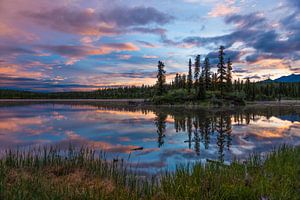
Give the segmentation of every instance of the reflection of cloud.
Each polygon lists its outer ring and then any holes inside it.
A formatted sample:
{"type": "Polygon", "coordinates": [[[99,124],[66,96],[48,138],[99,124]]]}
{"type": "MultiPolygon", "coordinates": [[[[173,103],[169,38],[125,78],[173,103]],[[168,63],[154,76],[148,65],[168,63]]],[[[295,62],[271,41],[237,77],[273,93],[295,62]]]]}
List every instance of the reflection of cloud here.
{"type": "Polygon", "coordinates": [[[65,134],[67,135],[68,139],[67,141],[70,143],[70,142],[74,144],[79,143],[80,145],[84,145],[97,149],[102,150],[106,152],[115,153],[126,153],[128,154],[132,152],[134,148],[135,149],[140,147],[141,146],[130,145],[112,144],[107,142],[99,141],[94,141],[86,139],[72,131],[66,131],[65,134]]]}
{"type": "Polygon", "coordinates": [[[15,118],[13,117],[8,119],[4,119],[2,118],[0,122],[0,131],[3,133],[8,131],[10,132],[6,134],[10,134],[20,132],[25,129],[29,126],[36,125],[41,125],[44,123],[44,119],[42,117],[38,116],[39,117],[21,118],[15,118]]]}
{"type": "MultiPolygon", "coordinates": [[[[136,119],[147,119],[152,120],[157,116],[152,112],[148,112],[146,115],[144,112],[140,111],[134,111],[136,112],[128,111],[123,111],[107,110],[103,110],[100,109],[96,110],[96,113],[103,114],[109,114],[111,117],[111,119],[127,119],[131,118],[136,119]]],[[[106,117],[108,117],[107,115],[106,117]]]]}
{"type": "Polygon", "coordinates": [[[36,136],[51,130],[54,128],[50,126],[48,127],[44,127],[42,126],[46,124],[47,119],[40,116],[28,117],[24,117],[12,116],[13,113],[8,113],[6,110],[5,115],[1,116],[0,123],[0,149],[15,147],[30,145],[43,143],[46,142],[50,142],[50,140],[46,140],[38,139],[34,140],[22,139],[22,136],[26,135],[27,136],[36,136]],[[37,129],[32,127],[40,127],[37,129]]]}
{"type": "MultiPolygon", "coordinates": [[[[208,148],[204,148],[206,136],[202,131],[198,133],[199,142],[194,134],[195,128],[192,128],[191,137],[191,148],[188,148],[188,142],[185,142],[189,136],[186,132],[180,130],[177,134],[174,128],[174,121],[172,117],[169,117],[165,134],[165,145],[161,148],[157,147],[158,140],[157,129],[153,121],[155,117],[155,113],[164,112],[170,116],[174,114],[187,123],[187,117],[191,117],[193,121],[199,120],[200,125],[204,117],[213,117],[197,111],[189,112],[174,112],[179,110],[173,108],[169,111],[166,107],[163,110],[134,107],[115,107],[95,105],[96,106],[77,104],[72,104],[68,105],[64,104],[45,104],[32,106],[6,107],[2,107],[0,111],[0,149],[17,146],[22,146],[52,144],[56,144],[60,147],[67,147],[70,143],[77,147],[85,146],[108,152],[108,157],[111,158],[116,156],[125,159],[130,157],[129,161],[133,162],[132,166],[149,171],[167,167],[173,168],[176,164],[204,160],[207,158],[217,160],[220,153],[220,142],[224,145],[222,151],[224,154],[224,161],[231,161],[233,156],[240,158],[246,158],[250,153],[257,152],[267,152],[284,143],[294,145],[299,144],[300,140],[300,123],[281,119],[298,119],[294,116],[287,115],[281,118],[275,117],[271,117],[267,118],[260,115],[254,115],[247,113],[251,116],[249,125],[245,123],[246,115],[238,113],[244,122],[237,121],[235,113],[231,115],[232,124],[232,131],[230,136],[225,133],[222,142],[217,131],[208,134],[209,143],[208,148]],[[134,152],[134,149],[139,147],[144,148],[134,152]],[[59,119],[68,119],[62,121],[59,119]]],[[[213,114],[217,119],[221,114],[227,117],[227,113],[218,112],[213,114]]],[[[202,130],[200,126],[197,131],[202,130]]]]}
{"type": "Polygon", "coordinates": [[[146,148],[148,149],[144,149],[140,152],[136,154],[139,156],[140,156],[148,154],[155,152],[160,151],[160,148],[146,148]]]}
{"type": "Polygon", "coordinates": [[[68,119],[66,117],[58,112],[52,112],[52,117],[56,120],[63,120],[68,119]]]}
{"type": "Polygon", "coordinates": [[[122,142],[128,142],[132,140],[128,137],[119,137],[118,140],[122,142]]]}
{"type": "MultiPolygon", "coordinates": [[[[259,138],[284,138],[289,132],[291,128],[291,127],[295,125],[291,122],[282,120],[276,117],[272,117],[268,119],[264,117],[262,117],[255,121],[253,122],[247,126],[245,126],[241,129],[247,134],[247,136],[251,135],[255,136],[259,138]]],[[[238,132],[241,133],[242,135],[242,132],[238,132]]]]}

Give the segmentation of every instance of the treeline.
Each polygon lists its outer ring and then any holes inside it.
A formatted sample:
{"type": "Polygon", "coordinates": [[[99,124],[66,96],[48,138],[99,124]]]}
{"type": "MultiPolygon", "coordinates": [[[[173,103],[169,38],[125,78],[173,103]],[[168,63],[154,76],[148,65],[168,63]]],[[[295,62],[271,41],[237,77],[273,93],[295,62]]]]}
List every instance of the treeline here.
{"type": "Polygon", "coordinates": [[[211,99],[217,103],[220,103],[220,100],[230,100],[235,102],[233,103],[240,103],[245,100],[249,101],[262,100],[281,100],[282,98],[295,99],[300,96],[300,83],[278,83],[270,81],[260,82],[251,82],[250,78],[246,78],[245,80],[233,80],[232,76],[233,64],[230,58],[225,59],[225,47],[220,46],[218,54],[218,58],[217,71],[215,72],[211,71],[212,65],[209,57],[206,56],[202,64],[200,55],[195,56],[194,64],[190,58],[189,61],[187,74],[181,74],[177,73],[175,77],[170,84],[166,84],[166,72],[164,68],[165,66],[163,62],[159,61],[158,66],[155,101],[159,103],[172,103],[172,101],[177,101],[181,102],[203,100],[211,99]]]}
{"type": "Polygon", "coordinates": [[[156,91],[153,86],[143,86],[139,87],[133,86],[131,87],[108,88],[100,89],[95,91],[85,92],[58,92],[52,93],[30,92],[26,91],[6,90],[0,90],[0,98],[3,99],[112,99],[127,98],[129,99],[144,98],[146,99],[154,96],[156,91]]]}
{"type": "Polygon", "coordinates": [[[206,56],[202,62],[201,55],[197,55],[193,60],[189,58],[187,73],[179,74],[178,72],[170,84],[166,82],[166,77],[165,64],[161,61],[158,62],[157,82],[154,86],[136,86],[112,88],[105,88],[94,91],[84,92],[65,92],[43,93],[8,90],[0,90],[0,98],[4,99],[9,98],[22,99],[26,98],[31,99],[113,99],[125,98],[132,99],[138,98],[149,99],[158,104],[169,103],[202,102],[210,102],[214,104],[222,104],[226,101],[236,104],[244,104],[244,101],[267,100],[295,99],[300,97],[300,83],[276,83],[271,81],[257,82],[253,82],[248,78],[244,80],[233,80],[232,76],[233,64],[231,58],[226,58],[225,48],[221,45],[218,52],[218,58],[217,71],[213,72],[210,68],[215,67],[210,63],[210,58],[206,56]]]}

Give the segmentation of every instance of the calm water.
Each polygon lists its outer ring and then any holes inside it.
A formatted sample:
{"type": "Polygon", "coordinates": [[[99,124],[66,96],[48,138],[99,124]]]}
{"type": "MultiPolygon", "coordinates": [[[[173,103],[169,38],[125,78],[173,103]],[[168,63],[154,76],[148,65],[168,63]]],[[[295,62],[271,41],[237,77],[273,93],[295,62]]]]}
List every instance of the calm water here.
{"type": "Polygon", "coordinates": [[[240,109],[233,111],[210,111],[197,109],[189,110],[178,108],[154,108],[118,107],[65,104],[40,104],[16,105],[10,106],[1,104],[0,109],[0,150],[8,148],[20,148],[52,144],[66,146],[70,143],[80,146],[85,145],[106,151],[109,158],[123,158],[130,161],[131,165],[143,171],[154,172],[163,169],[174,169],[177,164],[198,161],[206,161],[206,159],[219,160],[229,163],[234,157],[242,159],[254,152],[265,153],[282,144],[300,145],[300,111],[288,108],[240,109]],[[133,150],[142,147],[142,150],[133,150]]]}

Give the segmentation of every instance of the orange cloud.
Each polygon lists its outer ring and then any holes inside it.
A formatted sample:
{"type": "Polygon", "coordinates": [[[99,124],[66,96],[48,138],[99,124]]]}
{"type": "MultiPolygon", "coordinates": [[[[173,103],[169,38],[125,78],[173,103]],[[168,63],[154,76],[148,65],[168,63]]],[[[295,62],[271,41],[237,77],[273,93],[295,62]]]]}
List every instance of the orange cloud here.
{"type": "Polygon", "coordinates": [[[112,52],[129,51],[138,51],[139,49],[140,48],[131,43],[113,43],[111,44],[105,44],[100,47],[100,48],[90,50],[86,53],[89,55],[101,55],[108,54],[112,52]]]}
{"type": "Polygon", "coordinates": [[[240,9],[238,7],[222,5],[218,5],[212,9],[208,14],[209,17],[219,17],[224,16],[235,13],[239,12],[240,9]]]}
{"type": "Polygon", "coordinates": [[[34,71],[35,72],[30,71],[26,71],[23,67],[16,64],[0,64],[0,74],[6,77],[17,78],[19,77],[24,78],[24,77],[29,78],[34,78],[39,79],[45,76],[44,75],[42,72],[38,72],[34,71]]]}
{"type": "Polygon", "coordinates": [[[2,21],[0,21],[0,37],[13,40],[16,41],[33,41],[39,39],[37,38],[39,37],[32,33],[26,32],[23,30],[19,29],[14,26],[12,26],[2,21]]]}

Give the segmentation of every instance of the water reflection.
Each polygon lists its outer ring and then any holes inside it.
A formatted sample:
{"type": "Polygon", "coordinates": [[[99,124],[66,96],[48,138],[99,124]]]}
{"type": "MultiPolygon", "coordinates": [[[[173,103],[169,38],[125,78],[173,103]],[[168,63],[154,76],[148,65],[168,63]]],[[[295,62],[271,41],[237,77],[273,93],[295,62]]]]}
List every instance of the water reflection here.
{"type": "Polygon", "coordinates": [[[164,140],[166,128],[166,123],[167,117],[168,115],[164,113],[155,113],[156,116],[154,122],[155,120],[155,124],[157,128],[157,132],[158,136],[157,140],[158,144],[158,147],[160,147],[164,144],[164,140]]]}
{"type": "Polygon", "coordinates": [[[222,111],[212,111],[200,109],[192,109],[156,107],[133,107],[98,105],[86,105],[70,103],[55,104],[40,104],[18,105],[11,106],[5,105],[0,106],[0,149],[20,147],[26,147],[34,145],[43,145],[54,144],[67,147],[69,143],[80,146],[85,145],[108,152],[111,158],[117,157],[130,158],[131,165],[145,171],[158,170],[163,168],[174,169],[176,164],[195,161],[216,160],[229,163],[234,157],[243,158],[254,152],[267,152],[282,144],[300,145],[300,116],[299,108],[251,108],[222,111]]]}

